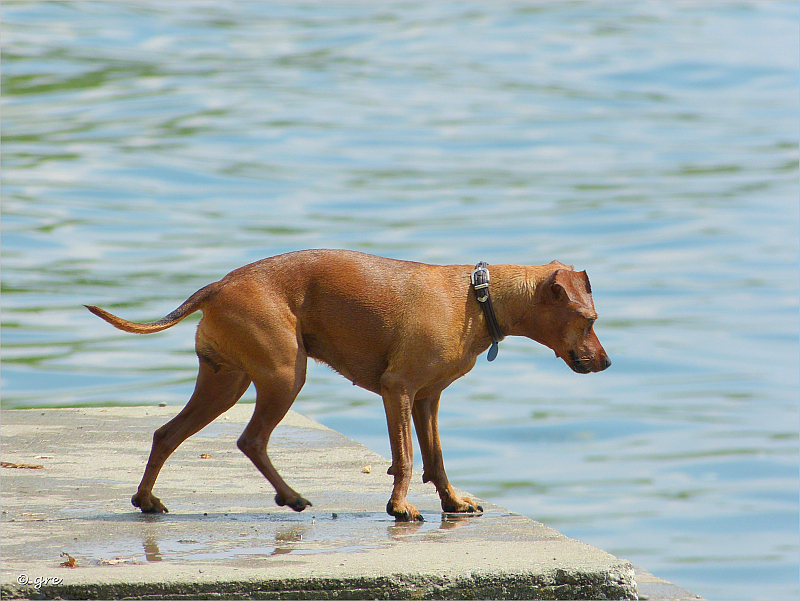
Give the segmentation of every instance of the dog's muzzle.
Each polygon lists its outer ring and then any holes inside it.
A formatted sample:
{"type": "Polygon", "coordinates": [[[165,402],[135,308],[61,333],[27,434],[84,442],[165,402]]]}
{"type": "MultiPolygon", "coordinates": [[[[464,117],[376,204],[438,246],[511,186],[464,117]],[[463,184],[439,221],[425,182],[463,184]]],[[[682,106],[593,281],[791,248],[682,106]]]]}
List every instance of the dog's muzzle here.
{"type": "Polygon", "coordinates": [[[570,368],[577,373],[585,374],[602,371],[610,367],[611,363],[610,359],[606,354],[598,359],[586,357],[579,357],[574,351],[570,350],[569,355],[570,359],[569,364],[570,368]]]}

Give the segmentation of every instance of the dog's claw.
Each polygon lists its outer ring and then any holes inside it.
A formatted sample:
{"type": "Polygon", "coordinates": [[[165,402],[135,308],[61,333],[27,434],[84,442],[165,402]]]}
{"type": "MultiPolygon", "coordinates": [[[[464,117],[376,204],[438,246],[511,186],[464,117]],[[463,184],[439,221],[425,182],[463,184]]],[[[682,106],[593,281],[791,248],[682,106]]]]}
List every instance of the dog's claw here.
{"type": "Polygon", "coordinates": [[[442,502],[442,508],[445,513],[478,514],[483,513],[484,511],[483,507],[472,500],[467,498],[451,503],[442,502]]]}
{"type": "Polygon", "coordinates": [[[404,513],[404,519],[400,521],[413,522],[413,521],[420,522],[426,521],[422,515],[418,513],[415,515],[411,514],[407,509],[404,513]]]}
{"type": "Polygon", "coordinates": [[[287,505],[295,511],[300,512],[302,511],[307,507],[313,506],[311,502],[301,497],[287,505]]]}
{"type": "Polygon", "coordinates": [[[282,495],[276,493],[275,498],[275,503],[279,506],[287,506],[297,512],[301,512],[307,507],[312,506],[311,502],[299,496],[291,501],[287,502],[282,495]]]}
{"type": "Polygon", "coordinates": [[[158,498],[151,495],[149,497],[149,502],[143,503],[139,493],[137,493],[130,499],[133,506],[141,509],[142,513],[170,513],[166,507],[158,498]]]}
{"type": "Polygon", "coordinates": [[[393,505],[392,501],[388,501],[386,509],[387,513],[395,518],[398,522],[421,522],[425,521],[423,516],[412,506],[409,505],[401,511],[395,509],[393,505]]]}

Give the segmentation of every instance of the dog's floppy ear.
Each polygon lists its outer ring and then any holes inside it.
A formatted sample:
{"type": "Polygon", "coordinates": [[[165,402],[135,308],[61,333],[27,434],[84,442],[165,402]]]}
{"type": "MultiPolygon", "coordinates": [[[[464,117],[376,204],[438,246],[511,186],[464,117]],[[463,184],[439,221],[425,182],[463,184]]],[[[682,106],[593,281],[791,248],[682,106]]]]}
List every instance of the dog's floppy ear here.
{"type": "Polygon", "coordinates": [[[558,269],[552,273],[546,282],[546,286],[550,291],[555,299],[565,302],[571,300],[566,283],[566,273],[565,269],[558,269]]]}
{"type": "Polygon", "coordinates": [[[571,302],[583,306],[591,306],[591,288],[588,277],[585,271],[577,272],[570,268],[568,269],[557,269],[548,279],[546,283],[554,298],[561,302],[571,302]],[[583,289],[580,288],[583,283],[583,289]]]}
{"type": "Polygon", "coordinates": [[[583,276],[586,291],[590,296],[592,293],[591,285],[590,283],[588,275],[585,270],[577,274],[583,276]]]}

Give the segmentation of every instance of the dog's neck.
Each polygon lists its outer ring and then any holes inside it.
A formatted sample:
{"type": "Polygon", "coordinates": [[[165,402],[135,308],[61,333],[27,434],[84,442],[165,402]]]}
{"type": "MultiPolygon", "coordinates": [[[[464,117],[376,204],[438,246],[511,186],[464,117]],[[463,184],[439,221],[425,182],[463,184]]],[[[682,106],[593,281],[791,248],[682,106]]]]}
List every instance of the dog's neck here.
{"type": "Polygon", "coordinates": [[[537,302],[537,291],[542,283],[550,277],[556,270],[566,268],[561,264],[549,264],[537,266],[502,265],[490,265],[491,280],[490,289],[499,325],[504,335],[529,335],[529,333],[521,331],[516,327],[530,312],[532,305],[537,302]]]}

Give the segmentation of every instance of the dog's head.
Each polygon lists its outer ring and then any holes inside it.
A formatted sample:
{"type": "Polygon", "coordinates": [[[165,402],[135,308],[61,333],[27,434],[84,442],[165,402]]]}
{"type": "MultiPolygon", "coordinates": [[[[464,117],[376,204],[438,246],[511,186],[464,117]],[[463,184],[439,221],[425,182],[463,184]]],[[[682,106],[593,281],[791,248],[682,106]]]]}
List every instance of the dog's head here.
{"type": "Polygon", "coordinates": [[[550,264],[555,270],[537,287],[535,307],[529,336],[552,349],[576,373],[587,373],[603,371],[612,364],[593,329],[593,325],[597,318],[593,301],[590,282],[585,271],[575,272],[572,267],[555,261],[550,264]]]}

